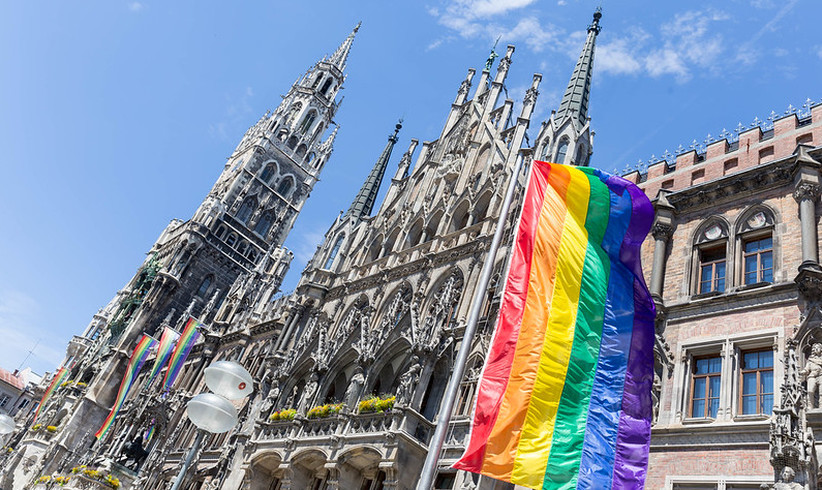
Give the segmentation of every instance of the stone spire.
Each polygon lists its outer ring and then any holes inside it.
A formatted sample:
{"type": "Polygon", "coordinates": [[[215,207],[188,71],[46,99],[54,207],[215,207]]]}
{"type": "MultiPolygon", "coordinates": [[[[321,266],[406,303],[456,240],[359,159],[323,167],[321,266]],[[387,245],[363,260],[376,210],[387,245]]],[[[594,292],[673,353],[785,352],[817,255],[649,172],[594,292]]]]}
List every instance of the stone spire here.
{"type": "Polygon", "coordinates": [[[356,219],[360,219],[366,216],[369,216],[372,211],[378,193],[394,146],[398,140],[398,132],[402,127],[401,120],[396,124],[394,133],[389,136],[387,144],[353,202],[347,213],[349,215],[356,219]]]}
{"type": "Polygon", "coordinates": [[[556,121],[560,126],[566,118],[573,118],[578,121],[580,127],[584,125],[587,118],[587,114],[593,67],[593,62],[596,37],[602,29],[599,23],[602,15],[601,8],[597,8],[593,16],[593,21],[588,27],[586,41],[557,112],[556,121]]]}
{"type": "Polygon", "coordinates": [[[328,62],[338,68],[342,72],[344,70],[351,47],[355,36],[363,22],[360,21],[346,39],[329,59],[328,62]]]}

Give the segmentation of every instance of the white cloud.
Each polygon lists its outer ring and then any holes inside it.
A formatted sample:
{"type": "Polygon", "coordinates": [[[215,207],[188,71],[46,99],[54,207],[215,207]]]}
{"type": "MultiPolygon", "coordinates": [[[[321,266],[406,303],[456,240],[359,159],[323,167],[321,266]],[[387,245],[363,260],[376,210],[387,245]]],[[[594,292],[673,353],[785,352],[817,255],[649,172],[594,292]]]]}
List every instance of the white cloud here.
{"type": "Polygon", "coordinates": [[[25,361],[23,367],[31,366],[36,373],[43,374],[46,370],[53,371],[64,358],[65,342],[69,339],[55,338],[54,332],[45,331],[37,325],[40,307],[34,299],[21,292],[8,290],[1,290],[0,295],[0,337],[4,338],[0,346],[0,366],[8,370],[13,370],[17,368],[25,361]],[[26,359],[30,348],[34,352],[26,359]]]}
{"type": "Polygon", "coordinates": [[[656,50],[648,54],[645,59],[645,67],[650,75],[656,77],[668,74],[675,75],[685,80],[688,76],[688,70],[679,54],[675,50],[668,48],[656,50]]]}
{"type": "Polygon", "coordinates": [[[128,6],[129,10],[133,12],[138,12],[142,10],[143,10],[144,6],[142,3],[138,2],[131,2],[128,6]]]}
{"type": "Polygon", "coordinates": [[[763,27],[747,40],[738,47],[736,60],[744,64],[751,65],[758,59],[757,50],[754,46],[762,36],[769,32],[776,32],[776,26],[779,21],[792,10],[799,0],[790,0],[784,4],[780,10],[774,15],[770,19],[763,27]]]}
{"type": "Polygon", "coordinates": [[[325,232],[318,228],[313,230],[305,232],[299,237],[299,241],[294,250],[295,260],[299,263],[301,267],[305,264],[312,258],[318,247],[324,238],[324,233],[325,232]]]}
{"type": "Polygon", "coordinates": [[[559,6],[563,6],[567,5],[567,1],[565,0],[558,0],[557,5],[559,6]]]}
{"type": "Polygon", "coordinates": [[[430,51],[438,48],[442,44],[444,40],[443,39],[439,39],[437,40],[432,42],[426,47],[426,51],[430,51]]]}
{"type": "Polygon", "coordinates": [[[814,47],[814,50],[817,56],[821,59],[822,59],[822,45],[818,45],[814,47]]]}
{"type": "Polygon", "coordinates": [[[522,23],[524,19],[520,20],[513,28],[508,28],[487,21],[492,17],[504,16],[512,11],[521,9],[535,3],[537,0],[456,0],[451,2],[442,9],[434,8],[428,8],[429,14],[438,18],[438,22],[442,25],[457,32],[463,38],[473,38],[481,35],[486,38],[494,38],[502,32],[520,29],[519,32],[533,32],[535,18],[528,19],[526,23],[522,23]]]}
{"type": "Polygon", "coordinates": [[[597,47],[595,59],[596,70],[604,73],[621,74],[633,74],[638,72],[644,67],[635,54],[632,43],[627,38],[617,38],[611,42],[597,47]]]}

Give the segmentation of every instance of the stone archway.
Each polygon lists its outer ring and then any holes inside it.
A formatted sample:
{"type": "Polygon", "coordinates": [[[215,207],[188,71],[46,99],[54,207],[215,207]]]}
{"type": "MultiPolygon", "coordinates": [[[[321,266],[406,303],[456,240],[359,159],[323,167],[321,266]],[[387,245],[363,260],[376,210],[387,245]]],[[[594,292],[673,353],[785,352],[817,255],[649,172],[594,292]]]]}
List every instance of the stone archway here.
{"type": "Polygon", "coordinates": [[[264,453],[260,456],[254,459],[247,471],[249,477],[247,480],[250,484],[247,490],[270,490],[273,488],[277,488],[284,476],[284,472],[281,468],[282,459],[280,455],[271,451],[270,453],[264,453]]]}

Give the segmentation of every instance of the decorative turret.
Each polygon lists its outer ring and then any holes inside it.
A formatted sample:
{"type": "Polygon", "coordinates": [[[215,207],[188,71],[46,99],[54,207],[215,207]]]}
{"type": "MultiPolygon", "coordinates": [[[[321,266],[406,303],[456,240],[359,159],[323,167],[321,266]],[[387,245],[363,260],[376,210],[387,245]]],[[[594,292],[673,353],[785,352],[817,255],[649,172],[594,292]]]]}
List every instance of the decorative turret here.
{"type": "Polygon", "coordinates": [[[534,146],[536,159],[564,164],[587,166],[592,153],[593,137],[588,116],[588,108],[593,70],[593,63],[596,37],[601,30],[599,23],[602,16],[601,9],[598,8],[593,15],[593,22],[588,26],[586,40],[571,77],[567,88],[557,111],[552,113],[548,121],[543,123],[534,146]]]}
{"type": "Polygon", "coordinates": [[[556,121],[561,125],[566,118],[571,118],[578,122],[580,129],[586,122],[593,68],[593,62],[596,38],[601,30],[599,23],[602,16],[601,8],[598,8],[593,15],[593,21],[588,27],[586,41],[556,114],[556,121]]]}
{"type": "Polygon", "coordinates": [[[396,124],[394,133],[388,137],[388,141],[384,149],[346,214],[355,219],[359,219],[371,215],[393,148],[398,140],[398,133],[402,126],[402,119],[396,124]]]}

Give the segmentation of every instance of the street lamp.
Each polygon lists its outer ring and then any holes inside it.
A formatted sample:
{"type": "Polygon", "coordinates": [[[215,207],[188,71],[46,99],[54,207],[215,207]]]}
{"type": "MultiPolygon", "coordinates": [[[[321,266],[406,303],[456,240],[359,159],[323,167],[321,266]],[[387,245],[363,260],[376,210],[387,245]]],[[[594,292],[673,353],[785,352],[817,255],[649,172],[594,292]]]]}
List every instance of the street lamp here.
{"type": "Polygon", "coordinates": [[[201,393],[191,398],[187,404],[187,415],[189,419],[198,429],[194,442],[187,455],[171,490],[178,490],[206,432],[215,434],[227,432],[236,425],[238,418],[237,410],[230,400],[239,400],[248,395],[253,389],[253,380],[250,374],[240,365],[234,362],[226,361],[219,361],[212,364],[204,370],[205,384],[215,393],[201,393]]]}
{"type": "Polygon", "coordinates": [[[10,433],[14,431],[16,427],[15,422],[13,418],[9,416],[4,414],[0,414],[0,435],[5,435],[10,433]]]}

